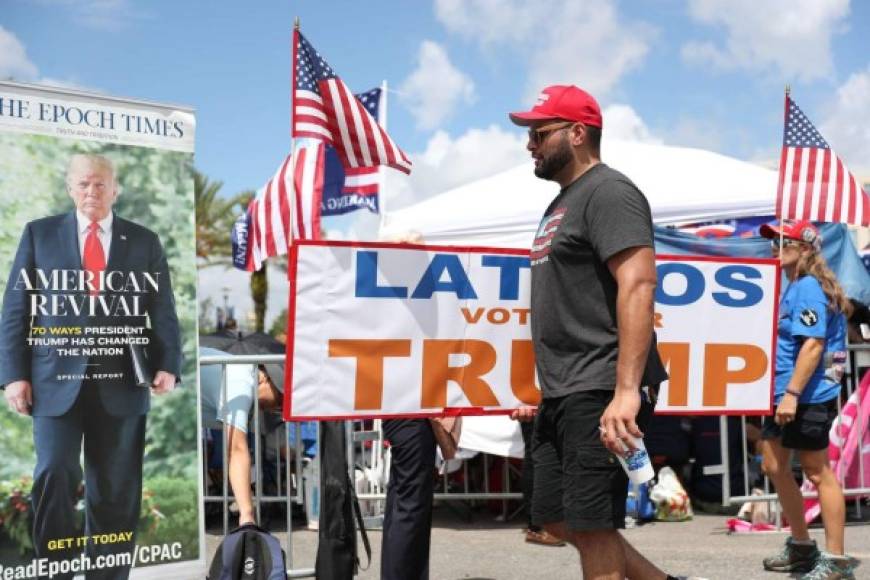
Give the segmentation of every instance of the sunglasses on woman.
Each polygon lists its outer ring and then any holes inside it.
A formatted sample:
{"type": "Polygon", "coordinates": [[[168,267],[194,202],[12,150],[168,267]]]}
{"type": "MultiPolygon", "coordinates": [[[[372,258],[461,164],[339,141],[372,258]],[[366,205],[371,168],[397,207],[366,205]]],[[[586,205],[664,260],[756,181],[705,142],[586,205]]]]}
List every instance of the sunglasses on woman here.
{"type": "Polygon", "coordinates": [[[778,249],[782,247],[796,246],[801,244],[802,242],[797,240],[789,239],[772,238],[770,241],[772,249],[778,249]]]}

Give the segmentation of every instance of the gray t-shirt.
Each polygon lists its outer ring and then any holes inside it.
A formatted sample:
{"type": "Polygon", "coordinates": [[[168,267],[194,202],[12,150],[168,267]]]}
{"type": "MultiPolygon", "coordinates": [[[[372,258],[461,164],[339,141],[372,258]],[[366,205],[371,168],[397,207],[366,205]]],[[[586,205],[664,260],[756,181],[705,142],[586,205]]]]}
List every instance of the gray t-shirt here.
{"type": "MultiPolygon", "coordinates": [[[[611,390],[615,389],[618,346],[616,310],[617,285],[606,264],[607,260],[621,251],[633,247],[654,247],[650,207],[646,198],[628,178],[600,162],[559,193],[547,209],[536,234],[532,249],[531,324],[538,374],[544,398],[560,397],[571,393],[592,390],[611,390]]],[[[658,354],[653,333],[652,342],[641,384],[658,384],[668,378],[658,354]]]]}

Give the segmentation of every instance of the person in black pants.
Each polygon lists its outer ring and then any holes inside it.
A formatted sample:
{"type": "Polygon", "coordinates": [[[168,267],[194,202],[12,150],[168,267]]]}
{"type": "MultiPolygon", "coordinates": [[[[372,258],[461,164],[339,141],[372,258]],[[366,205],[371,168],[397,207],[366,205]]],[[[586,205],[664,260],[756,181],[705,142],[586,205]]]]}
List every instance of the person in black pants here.
{"type": "Polygon", "coordinates": [[[531,510],[534,476],[534,465],[532,457],[532,439],[534,427],[534,422],[520,422],[521,432],[524,445],[524,452],[522,478],[522,485],[523,501],[527,514],[527,525],[525,541],[546,546],[564,546],[565,542],[545,530],[540,526],[533,523],[531,514],[531,510]]]}
{"type": "Polygon", "coordinates": [[[384,437],[390,442],[391,462],[382,537],[381,580],[428,580],[434,483],[435,451],[436,442],[429,419],[396,419],[383,421],[384,437]]]}

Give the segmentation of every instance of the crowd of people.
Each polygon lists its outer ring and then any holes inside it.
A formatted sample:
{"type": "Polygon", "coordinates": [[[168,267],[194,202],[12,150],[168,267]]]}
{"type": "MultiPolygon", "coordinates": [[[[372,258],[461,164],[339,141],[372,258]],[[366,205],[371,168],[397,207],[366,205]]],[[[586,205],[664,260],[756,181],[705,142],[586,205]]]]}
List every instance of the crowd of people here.
{"type": "MultiPolygon", "coordinates": [[[[534,161],[535,176],[559,184],[559,190],[544,213],[531,250],[531,328],[542,400],[537,407],[520,407],[511,416],[520,422],[526,449],[523,474],[529,514],[526,541],[552,546],[569,545],[578,551],[584,579],[675,579],[637,551],[620,532],[625,524],[628,479],[616,456],[632,452],[649,427],[659,386],[668,376],[656,349],[653,307],[657,282],[651,209],[643,193],[624,175],[602,162],[600,151],[603,121],[597,101],[575,85],[545,87],[532,110],[509,114],[512,122],[528,129],[527,149],[534,161]]],[[[789,281],[780,301],[775,372],[775,415],[765,418],[756,434],[765,472],[772,481],[792,531],[781,552],[759,561],[759,569],[802,573],[805,580],[853,579],[855,563],[845,552],[843,492],[827,461],[828,433],[835,417],[846,358],[846,319],[853,308],[821,255],[821,237],[812,223],[798,221],[760,228],[789,281]],[[805,475],[818,488],[825,531],[824,551],[810,538],[803,516],[802,496],[791,469],[794,451],[805,475]]],[[[383,530],[381,579],[428,579],[436,440],[430,422],[422,419],[384,420],[384,434],[392,453],[383,530]]],[[[235,368],[225,403],[212,405],[207,417],[229,425],[230,481],[240,507],[240,521],[252,521],[246,425],[257,376],[261,409],[276,403],[275,378],[263,370],[235,368]]],[[[214,381],[203,376],[204,392],[214,381]]],[[[699,433],[712,427],[698,424],[699,433]]]]}

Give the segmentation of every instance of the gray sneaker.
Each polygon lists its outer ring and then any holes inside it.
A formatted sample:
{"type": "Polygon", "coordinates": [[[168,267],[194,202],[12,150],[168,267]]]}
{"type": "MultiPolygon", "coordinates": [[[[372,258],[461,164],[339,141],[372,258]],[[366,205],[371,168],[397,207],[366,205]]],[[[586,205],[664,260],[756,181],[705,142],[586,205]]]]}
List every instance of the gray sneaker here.
{"type": "Polygon", "coordinates": [[[802,545],[794,543],[793,538],[789,537],[786,541],[785,545],[780,553],[774,556],[763,559],[764,569],[769,571],[786,572],[796,571],[805,572],[812,570],[820,553],[814,540],[811,544],[802,545]]]}
{"type": "Polygon", "coordinates": [[[844,556],[834,556],[825,552],[821,552],[814,567],[808,574],[801,576],[801,580],[855,580],[854,571],[857,563],[851,558],[844,556]]]}

